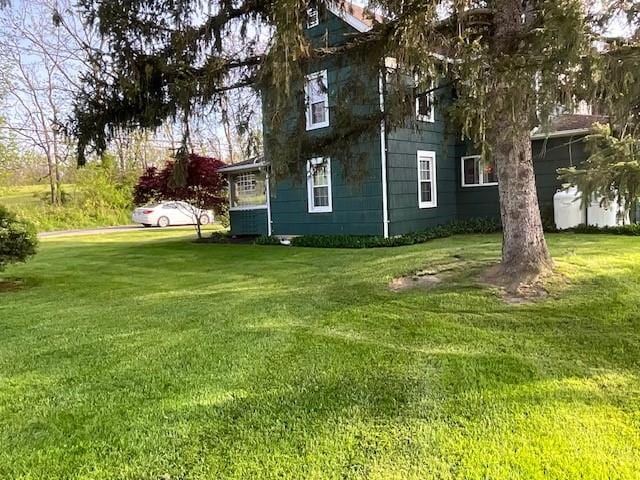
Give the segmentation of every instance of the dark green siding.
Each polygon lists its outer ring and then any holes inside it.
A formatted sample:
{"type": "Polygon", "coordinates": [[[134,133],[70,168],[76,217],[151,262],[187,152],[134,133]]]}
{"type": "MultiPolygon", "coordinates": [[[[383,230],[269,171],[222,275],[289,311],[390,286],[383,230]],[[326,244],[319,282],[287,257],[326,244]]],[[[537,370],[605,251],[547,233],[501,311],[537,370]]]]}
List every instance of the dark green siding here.
{"type": "Polygon", "coordinates": [[[379,149],[372,146],[368,158],[368,175],[364,181],[347,183],[343,176],[339,158],[331,158],[332,196],[332,213],[308,213],[307,183],[305,179],[298,180],[288,179],[277,184],[273,190],[271,201],[273,228],[274,235],[330,234],[381,235],[383,231],[382,226],[382,196],[381,173],[379,149]]]}
{"type": "MultiPolygon", "coordinates": [[[[536,140],[532,142],[533,157],[539,203],[542,215],[550,220],[553,220],[553,197],[557,190],[561,187],[561,183],[558,179],[557,169],[565,167],[576,166],[586,159],[585,144],[581,137],[563,137],[544,140],[536,140]]],[[[462,187],[459,179],[458,184],[458,218],[489,217],[494,217],[498,218],[500,214],[498,192],[498,186],[474,187],[462,187]]],[[[457,161],[458,178],[461,179],[461,168],[460,157],[457,161]]]]}
{"type": "Polygon", "coordinates": [[[424,229],[449,222],[456,218],[456,147],[454,136],[445,132],[445,123],[440,106],[447,105],[450,92],[446,91],[436,95],[435,122],[417,122],[417,128],[398,128],[387,133],[387,143],[389,232],[391,236],[424,229]],[[437,207],[423,209],[419,208],[417,156],[418,150],[434,151],[436,158],[437,207]]]}
{"type": "MultiPolygon", "coordinates": [[[[448,87],[436,92],[435,123],[423,122],[386,132],[386,143],[389,232],[392,236],[424,229],[460,218],[499,217],[498,190],[496,186],[462,188],[461,183],[461,157],[473,151],[464,143],[459,141],[460,135],[446,131],[443,111],[450,102],[452,93],[448,87]],[[419,209],[417,154],[419,150],[434,151],[436,156],[437,207],[419,209]]],[[[342,168],[347,152],[315,152],[304,156],[331,156],[332,213],[309,213],[306,178],[281,180],[271,188],[272,233],[277,235],[342,234],[379,235],[383,233],[383,194],[380,133],[359,141],[357,148],[360,157],[365,159],[364,174],[359,182],[345,181],[342,168]]],[[[327,69],[330,126],[304,133],[313,137],[327,135],[337,128],[336,106],[346,101],[355,114],[367,115],[377,110],[378,71],[364,69],[353,60],[332,58],[313,65],[308,73],[327,69]],[[358,81],[358,88],[354,88],[354,76],[358,81]]],[[[570,138],[534,141],[533,148],[539,198],[543,214],[552,209],[553,195],[559,186],[556,169],[578,163],[585,158],[583,143],[570,138]]],[[[320,25],[309,30],[308,34],[315,45],[339,45],[355,30],[330,12],[323,12],[320,25]]],[[[260,229],[260,233],[266,232],[266,210],[264,215],[254,219],[232,214],[232,232],[253,233],[260,229]]],[[[296,116],[305,114],[295,107],[287,117],[286,125],[294,125],[296,116]]],[[[299,134],[285,127],[277,139],[299,134]]],[[[266,121],[270,115],[263,115],[265,135],[274,135],[266,121]]],[[[268,143],[265,143],[266,160],[271,161],[268,143]]],[[[308,158],[295,159],[303,169],[308,158]]],[[[269,91],[263,93],[263,104],[268,103],[269,91]]]]}
{"type": "Polygon", "coordinates": [[[243,235],[268,235],[268,219],[267,208],[262,209],[244,210],[233,210],[229,211],[229,216],[231,228],[231,234],[240,236],[243,235]]]}
{"type": "Polygon", "coordinates": [[[553,197],[557,190],[561,187],[561,183],[558,179],[557,169],[561,168],[580,165],[587,157],[585,150],[585,143],[582,137],[564,137],[544,140],[537,140],[533,142],[533,151],[534,167],[536,175],[537,188],[540,207],[543,212],[553,209],[553,197]]]}
{"type": "MultiPolygon", "coordinates": [[[[273,235],[339,234],[379,235],[383,234],[382,211],[382,193],[380,145],[380,132],[365,137],[353,145],[351,154],[363,160],[363,174],[359,176],[359,180],[347,182],[343,173],[343,164],[345,157],[339,154],[319,151],[297,159],[304,171],[308,159],[314,156],[331,157],[332,213],[308,213],[307,178],[290,178],[282,180],[273,185],[271,198],[272,228],[273,235]]],[[[378,90],[378,72],[369,67],[365,70],[344,59],[340,61],[333,59],[313,64],[308,73],[327,70],[329,111],[330,126],[303,133],[314,137],[330,134],[336,123],[335,107],[338,102],[348,100],[354,114],[368,116],[375,110],[379,109],[378,90]],[[358,96],[352,92],[354,80],[359,84],[358,96]]],[[[314,43],[327,42],[330,46],[345,42],[347,35],[354,32],[351,27],[331,13],[325,12],[325,20],[307,32],[314,43]]],[[[303,112],[292,112],[289,117],[293,118],[303,112]]],[[[265,131],[270,131],[269,125],[265,125],[265,131]]]]}

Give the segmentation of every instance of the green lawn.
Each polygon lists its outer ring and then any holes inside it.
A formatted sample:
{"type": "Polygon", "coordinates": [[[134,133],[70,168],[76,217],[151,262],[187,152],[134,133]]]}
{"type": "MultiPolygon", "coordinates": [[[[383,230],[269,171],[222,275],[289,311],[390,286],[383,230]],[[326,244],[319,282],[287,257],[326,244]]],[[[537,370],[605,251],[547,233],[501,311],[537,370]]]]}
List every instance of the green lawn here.
{"type": "MultiPolygon", "coordinates": [[[[49,191],[49,186],[45,184],[37,184],[35,185],[30,185],[6,187],[0,187],[0,203],[10,208],[14,207],[25,208],[35,208],[39,207],[49,191]]],[[[64,185],[65,192],[68,189],[72,189],[73,185],[64,185]]]]}
{"type": "Polygon", "coordinates": [[[77,201],[80,196],[78,189],[75,184],[66,184],[62,186],[66,201],[63,205],[51,205],[48,201],[49,186],[41,185],[32,185],[5,187],[0,187],[0,205],[4,206],[35,225],[38,231],[44,232],[50,231],[120,225],[130,224],[131,209],[116,208],[112,205],[98,203],[90,208],[77,201]]]}
{"type": "Polygon", "coordinates": [[[26,289],[0,294],[0,479],[264,479],[430,479],[638,478],[640,470],[640,239],[627,237],[558,235],[548,238],[564,281],[556,282],[549,300],[518,306],[504,304],[491,289],[475,286],[472,276],[480,264],[498,259],[498,236],[455,237],[412,247],[369,250],[330,250],[238,245],[196,245],[184,239],[188,232],[146,231],[133,234],[47,240],[31,263],[12,268],[5,275],[25,279],[26,289]],[[385,286],[393,276],[418,267],[469,261],[456,280],[427,291],[392,293],[385,286]]]}

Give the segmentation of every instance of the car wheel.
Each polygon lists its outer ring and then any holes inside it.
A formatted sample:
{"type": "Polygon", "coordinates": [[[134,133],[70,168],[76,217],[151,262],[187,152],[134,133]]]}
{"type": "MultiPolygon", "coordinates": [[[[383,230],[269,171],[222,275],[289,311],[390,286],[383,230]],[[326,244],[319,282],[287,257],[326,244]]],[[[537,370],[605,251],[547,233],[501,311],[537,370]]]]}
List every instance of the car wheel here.
{"type": "Polygon", "coordinates": [[[202,215],[200,218],[200,224],[203,225],[207,225],[210,223],[210,219],[208,215],[202,215]]]}
{"type": "Polygon", "coordinates": [[[157,223],[158,227],[165,228],[163,227],[168,227],[170,224],[169,218],[165,216],[163,216],[159,218],[157,223]]]}

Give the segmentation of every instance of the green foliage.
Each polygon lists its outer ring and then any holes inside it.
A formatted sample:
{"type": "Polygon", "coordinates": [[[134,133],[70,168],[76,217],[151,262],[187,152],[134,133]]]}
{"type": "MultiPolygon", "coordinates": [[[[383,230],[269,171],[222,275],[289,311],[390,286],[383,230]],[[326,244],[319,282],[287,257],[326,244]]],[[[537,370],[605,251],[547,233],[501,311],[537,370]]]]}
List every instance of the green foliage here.
{"type": "Polygon", "coordinates": [[[20,262],[24,262],[31,256],[35,255],[38,242],[36,230],[32,224],[26,221],[18,219],[16,215],[0,205],[0,273],[10,264],[20,262]]]}
{"type": "Polygon", "coordinates": [[[134,233],[43,240],[38,256],[26,264],[13,266],[11,273],[38,285],[18,292],[1,292],[0,393],[0,479],[46,480],[178,480],[320,479],[335,480],[451,480],[634,479],[640,470],[638,423],[640,380],[640,251],[637,237],[548,235],[562,282],[548,285],[550,298],[519,306],[506,305],[493,291],[473,281],[479,268],[500,259],[500,236],[464,236],[398,249],[335,250],[260,248],[249,245],[196,245],[185,231],[145,230],[134,233]],[[459,264],[458,274],[427,291],[389,292],[389,280],[416,269],[459,264]]]}
{"type": "Polygon", "coordinates": [[[629,225],[611,226],[599,227],[588,225],[581,225],[569,230],[576,233],[587,234],[610,234],[615,235],[636,236],[640,236],[640,224],[627,224],[629,225]]]}
{"type": "Polygon", "coordinates": [[[262,235],[255,239],[255,244],[260,245],[281,245],[281,242],[279,238],[275,236],[270,236],[262,235]]]}
{"type": "Polygon", "coordinates": [[[7,188],[0,191],[0,202],[9,204],[14,212],[21,218],[27,219],[35,225],[39,231],[59,230],[77,228],[130,224],[133,186],[137,177],[137,172],[132,172],[122,175],[116,168],[100,165],[89,165],[76,172],[76,184],[64,184],[63,189],[65,202],[61,205],[52,205],[48,202],[47,185],[35,185],[7,188]]]}
{"type": "Polygon", "coordinates": [[[218,244],[222,244],[231,243],[231,237],[228,231],[214,231],[208,236],[200,237],[196,239],[196,243],[202,243],[209,244],[207,243],[218,244]]]}
{"type": "Polygon", "coordinates": [[[582,203],[587,204],[592,197],[603,198],[603,204],[607,206],[619,198],[627,208],[631,208],[636,202],[640,195],[640,140],[629,135],[625,135],[621,138],[614,136],[609,126],[596,124],[593,128],[593,133],[587,137],[587,149],[590,154],[586,161],[578,167],[559,169],[560,180],[576,185],[582,193],[582,203]]]}
{"type": "MultiPolygon", "coordinates": [[[[301,247],[330,248],[350,248],[354,249],[365,248],[375,248],[403,246],[424,243],[435,239],[448,237],[454,235],[480,233],[493,233],[498,232],[502,229],[498,220],[489,218],[479,218],[475,219],[455,221],[446,225],[438,226],[422,231],[407,234],[395,237],[385,238],[381,236],[320,235],[305,235],[292,238],[291,245],[301,247]]],[[[261,237],[256,240],[257,244],[266,245],[279,244],[279,240],[275,237],[261,237]]]]}
{"type": "Polygon", "coordinates": [[[114,165],[106,164],[86,166],[78,171],[76,182],[77,195],[76,200],[79,207],[88,210],[89,215],[102,216],[114,211],[128,210],[132,209],[132,193],[137,177],[137,172],[133,171],[121,174],[114,165]]]}

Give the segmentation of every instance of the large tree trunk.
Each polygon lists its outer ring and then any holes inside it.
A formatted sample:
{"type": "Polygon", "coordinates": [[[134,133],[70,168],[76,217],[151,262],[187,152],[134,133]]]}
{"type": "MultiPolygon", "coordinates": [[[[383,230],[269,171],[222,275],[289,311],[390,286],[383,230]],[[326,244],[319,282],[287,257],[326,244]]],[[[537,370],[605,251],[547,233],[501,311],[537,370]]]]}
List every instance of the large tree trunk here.
{"type": "Polygon", "coordinates": [[[521,0],[496,0],[495,32],[493,43],[496,61],[492,72],[494,89],[492,100],[494,104],[496,115],[490,129],[490,140],[498,171],[501,216],[503,227],[503,245],[501,271],[505,283],[514,288],[534,281],[541,275],[550,271],[553,265],[544,236],[536,189],[530,136],[531,124],[530,115],[535,103],[535,94],[532,78],[514,78],[512,58],[518,49],[518,39],[522,29],[527,27],[526,11],[521,0]],[[505,74],[513,78],[504,79],[505,74]]]}
{"type": "Polygon", "coordinates": [[[531,146],[530,131],[525,123],[523,128],[517,128],[512,124],[513,116],[502,122],[498,120],[493,145],[498,173],[501,216],[503,228],[502,271],[509,283],[515,285],[532,280],[547,272],[553,267],[544,236],[536,189],[531,146]]]}

